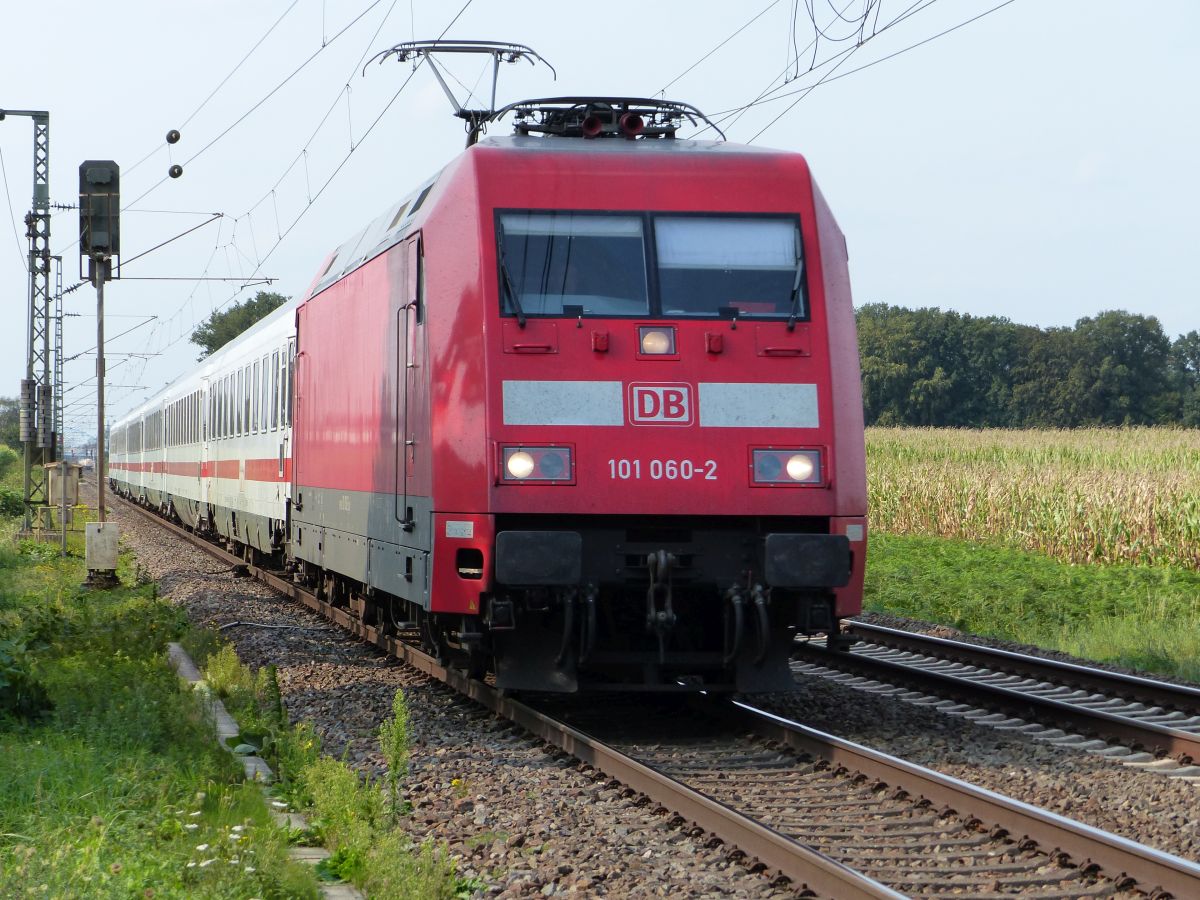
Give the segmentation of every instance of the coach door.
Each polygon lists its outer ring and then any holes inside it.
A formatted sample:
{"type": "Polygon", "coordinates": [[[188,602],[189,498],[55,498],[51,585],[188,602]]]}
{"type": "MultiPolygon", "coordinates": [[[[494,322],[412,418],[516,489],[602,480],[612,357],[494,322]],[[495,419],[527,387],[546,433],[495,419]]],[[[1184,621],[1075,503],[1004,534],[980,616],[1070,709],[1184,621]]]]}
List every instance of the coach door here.
{"type": "Polygon", "coordinates": [[[204,474],[210,470],[210,452],[209,441],[213,438],[210,434],[210,424],[212,420],[212,400],[210,394],[210,381],[203,377],[197,401],[199,418],[198,427],[197,470],[198,483],[197,496],[199,500],[199,515],[207,518],[207,512],[209,479],[204,474]]]}
{"type": "Polygon", "coordinates": [[[396,312],[397,348],[396,395],[397,399],[395,444],[396,456],[395,517],[405,531],[411,532],[415,526],[414,511],[409,499],[409,484],[415,464],[415,416],[412,409],[417,385],[418,327],[420,320],[419,298],[420,288],[420,234],[408,238],[401,246],[403,265],[403,292],[400,305],[396,312]]]}

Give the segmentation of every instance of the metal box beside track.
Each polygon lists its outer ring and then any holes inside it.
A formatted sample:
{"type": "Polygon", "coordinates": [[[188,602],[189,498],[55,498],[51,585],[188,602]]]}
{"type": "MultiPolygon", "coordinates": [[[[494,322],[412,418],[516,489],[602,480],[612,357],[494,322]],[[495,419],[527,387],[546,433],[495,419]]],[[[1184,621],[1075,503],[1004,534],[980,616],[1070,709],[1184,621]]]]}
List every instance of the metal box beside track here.
{"type": "Polygon", "coordinates": [[[86,566],[89,571],[112,571],[116,569],[118,556],[119,526],[115,523],[105,523],[91,522],[86,524],[85,541],[85,552],[86,566]]]}

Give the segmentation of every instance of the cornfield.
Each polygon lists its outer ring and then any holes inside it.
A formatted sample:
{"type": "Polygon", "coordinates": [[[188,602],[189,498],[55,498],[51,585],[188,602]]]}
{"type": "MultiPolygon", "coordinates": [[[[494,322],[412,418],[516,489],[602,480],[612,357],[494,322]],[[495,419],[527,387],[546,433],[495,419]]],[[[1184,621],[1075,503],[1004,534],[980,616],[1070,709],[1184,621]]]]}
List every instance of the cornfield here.
{"type": "Polygon", "coordinates": [[[1071,563],[1126,563],[1200,568],[1200,431],[1179,429],[988,430],[873,428],[867,430],[867,456],[871,523],[874,529],[899,534],[921,534],[994,542],[1042,553],[1071,563]]]}

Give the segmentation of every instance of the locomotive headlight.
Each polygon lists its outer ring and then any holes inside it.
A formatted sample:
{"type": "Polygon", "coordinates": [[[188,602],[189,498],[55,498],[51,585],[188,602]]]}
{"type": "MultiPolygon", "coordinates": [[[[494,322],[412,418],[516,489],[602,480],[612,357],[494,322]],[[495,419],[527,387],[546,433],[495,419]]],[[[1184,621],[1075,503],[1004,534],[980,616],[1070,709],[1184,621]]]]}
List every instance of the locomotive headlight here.
{"type": "Polygon", "coordinates": [[[645,355],[671,355],[675,353],[674,328],[648,327],[639,327],[639,334],[641,353],[645,355]]]}
{"type": "Polygon", "coordinates": [[[821,452],[816,449],[772,449],[752,449],[752,482],[756,484],[776,485],[813,486],[822,484],[824,480],[821,463],[821,452]]]}
{"type": "Polygon", "coordinates": [[[793,454],[786,463],[786,470],[789,477],[794,481],[803,482],[810,481],[817,468],[815,461],[810,454],[793,454]]]}
{"type": "Polygon", "coordinates": [[[561,453],[554,450],[548,450],[542,454],[539,463],[540,475],[545,478],[554,479],[561,478],[566,470],[566,464],[561,453]]]}
{"type": "Polygon", "coordinates": [[[535,447],[531,446],[510,446],[501,448],[501,477],[504,482],[572,484],[574,480],[572,449],[569,445],[535,447]]]}
{"type": "Polygon", "coordinates": [[[508,454],[505,463],[508,476],[518,480],[526,479],[534,472],[535,464],[532,455],[525,451],[518,450],[508,454]]]}

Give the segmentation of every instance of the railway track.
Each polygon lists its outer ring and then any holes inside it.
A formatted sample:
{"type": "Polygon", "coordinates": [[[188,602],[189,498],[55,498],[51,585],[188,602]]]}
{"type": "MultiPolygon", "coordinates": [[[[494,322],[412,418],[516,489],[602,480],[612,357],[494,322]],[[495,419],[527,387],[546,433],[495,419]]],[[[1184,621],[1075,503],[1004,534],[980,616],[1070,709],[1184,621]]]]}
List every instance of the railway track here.
{"type": "Polygon", "coordinates": [[[271,571],[245,564],[240,558],[132,503],[127,506],[231,565],[244,565],[249,574],[557,747],[673,813],[677,821],[709,833],[811,895],[845,898],[892,898],[908,896],[1001,897],[1017,895],[1052,898],[1150,896],[1200,897],[1200,866],[783,719],[726,698],[697,697],[661,710],[640,701],[641,715],[612,715],[626,700],[573,706],[559,697],[528,705],[441,663],[405,641],[366,624],[271,571]]]}
{"type": "Polygon", "coordinates": [[[897,684],[943,699],[942,711],[1012,728],[1040,729],[1025,720],[1038,719],[1052,724],[1039,730],[1041,739],[1104,752],[1103,746],[1062,730],[1066,728],[1118,741],[1151,753],[1125,754],[1127,762],[1156,766],[1177,777],[1200,777],[1200,750],[1200,689],[854,621],[847,632],[858,640],[849,653],[828,651],[822,644],[800,645],[794,670],[807,675],[848,672],[891,686],[889,690],[904,692],[897,684]],[[995,708],[1012,711],[1023,718],[1019,723],[995,708]],[[1172,759],[1155,762],[1152,753],[1164,754],[1172,759]]]}

